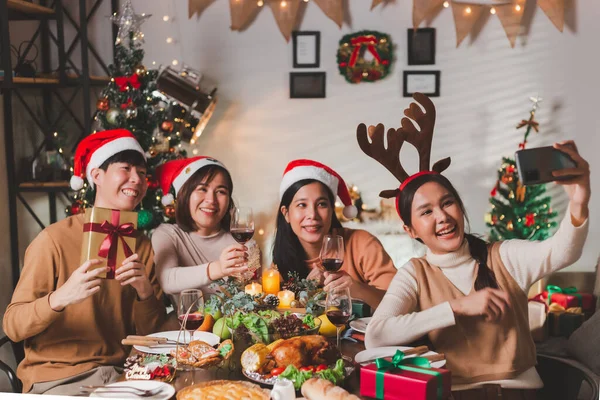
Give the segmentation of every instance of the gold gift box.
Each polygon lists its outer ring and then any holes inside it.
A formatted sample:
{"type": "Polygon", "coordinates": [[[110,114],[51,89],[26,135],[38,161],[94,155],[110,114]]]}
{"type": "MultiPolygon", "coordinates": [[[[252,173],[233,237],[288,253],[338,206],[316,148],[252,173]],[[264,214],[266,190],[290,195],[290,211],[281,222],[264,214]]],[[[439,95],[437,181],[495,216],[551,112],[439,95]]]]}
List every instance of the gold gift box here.
{"type": "Polygon", "coordinates": [[[83,240],[80,265],[86,261],[92,259],[98,259],[104,262],[96,266],[92,269],[100,268],[111,267],[111,271],[99,276],[110,279],[114,278],[114,271],[119,268],[125,259],[135,252],[137,232],[136,232],[138,216],[137,212],[114,210],[97,207],[85,209],[83,240]],[[124,241],[128,248],[123,245],[124,241]]]}

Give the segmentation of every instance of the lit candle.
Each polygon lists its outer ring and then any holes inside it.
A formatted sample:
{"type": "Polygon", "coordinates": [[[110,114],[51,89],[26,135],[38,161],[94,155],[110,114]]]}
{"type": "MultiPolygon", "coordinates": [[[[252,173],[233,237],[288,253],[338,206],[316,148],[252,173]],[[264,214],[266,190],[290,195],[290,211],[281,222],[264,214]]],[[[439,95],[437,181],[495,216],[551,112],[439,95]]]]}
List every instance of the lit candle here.
{"type": "Polygon", "coordinates": [[[262,277],[262,285],[264,293],[269,294],[277,294],[280,289],[280,275],[277,269],[271,268],[264,271],[262,277]]]}
{"type": "Polygon", "coordinates": [[[262,293],[262,285],[257,282],[253,282],[245,286],[245,293],[253,296],[258,295],[262,293]]]}
{"type": "Polygon", "coordinates": [[[291,302],[295,300],[295,296],[294,292],[287,290],[283,290],[285,291],[280,291],[276,294],[280,302],[278,307],[285,308],[289,308],[291,304],[291,302]]]}

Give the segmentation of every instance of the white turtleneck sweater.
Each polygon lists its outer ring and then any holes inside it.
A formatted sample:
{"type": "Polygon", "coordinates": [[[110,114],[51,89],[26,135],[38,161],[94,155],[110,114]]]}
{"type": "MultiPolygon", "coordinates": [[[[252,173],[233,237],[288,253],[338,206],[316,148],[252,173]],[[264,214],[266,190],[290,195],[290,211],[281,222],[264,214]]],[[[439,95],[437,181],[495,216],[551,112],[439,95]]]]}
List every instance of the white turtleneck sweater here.
{"type": "MultiPolygon", "coordinates": [[[[432,330],[444,328],[455,325],[455,317],[448,301],[426,310],[418,311],[418,286],[414,267],[409,260],[396,274],[367,328],[365,343],[367,348],[407,344],[425,335],[432,330]]],[[[544,241],[508,240],[501,244],[500,255],[505,267],[523,291],[527,293],[531,285],[543,277],[570,265],[579,259],[587,236],[589,225],[587,219],[579,228],[572,225],[570,212],[567,212],[557,232],[550,238],[544,241]]],[[[469,294],[476,278],[477,264],[470,254],[466,239],[462,246],[455,252],[444,254],[433,254],[428,250],[426,257],[427,263],[439,267],[449,281],[465,295],[469,294]]],[[[506,388],[542,388],[543,384],[534,367],[514,379],[453,386],[451,390],[463,390],[473,388],[486,383],[499,383],[506,388]]]]}

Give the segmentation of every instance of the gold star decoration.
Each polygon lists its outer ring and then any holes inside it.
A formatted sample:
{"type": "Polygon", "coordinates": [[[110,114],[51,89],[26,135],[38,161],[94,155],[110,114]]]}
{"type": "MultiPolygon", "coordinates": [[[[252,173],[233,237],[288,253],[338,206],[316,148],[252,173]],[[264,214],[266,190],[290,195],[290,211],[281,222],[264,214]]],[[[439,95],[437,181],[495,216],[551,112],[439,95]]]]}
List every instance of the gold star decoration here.
{"type": "Polygon", "coordinates": [[[126,0],[122,7],[119,14],[114,14],[111,19],[119,28],[115,44],[119,44],[129,39],[131,34],[134,42],[143,43],[143,39],[144,35],[141,31],[141,26],[147,19],[151,17],[151,14],[135,14],[131,0],[126,0]]]}

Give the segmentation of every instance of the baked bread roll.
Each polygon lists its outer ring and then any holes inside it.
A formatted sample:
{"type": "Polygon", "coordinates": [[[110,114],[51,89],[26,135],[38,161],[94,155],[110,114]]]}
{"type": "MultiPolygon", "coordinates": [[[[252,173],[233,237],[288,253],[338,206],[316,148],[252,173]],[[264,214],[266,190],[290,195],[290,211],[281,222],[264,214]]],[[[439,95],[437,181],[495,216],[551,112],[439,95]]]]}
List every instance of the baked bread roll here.
{"type": "Polygon", "coordinates": [[[351,394],[342,388],[333,384],[333,383],[327,380],[318,378],[311,378],[302,385],[301,390],[302,395],[308,400],[360,400],[360,398],[351,394]]]}

